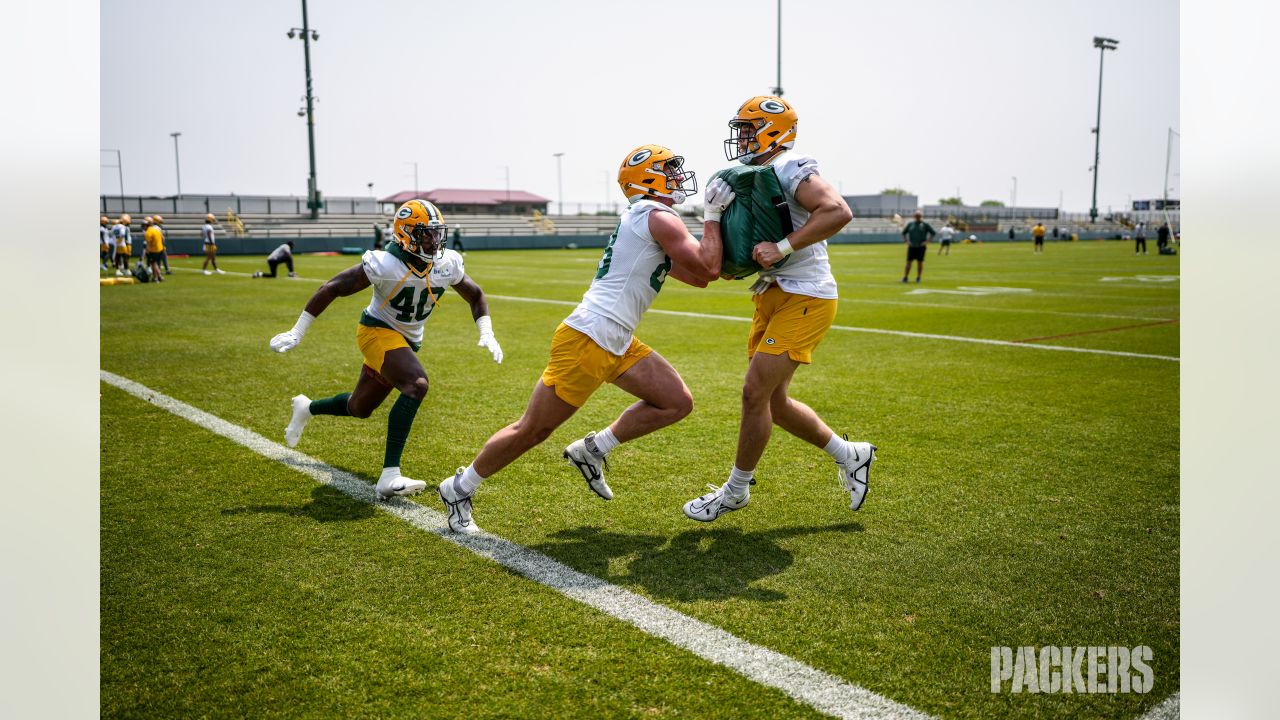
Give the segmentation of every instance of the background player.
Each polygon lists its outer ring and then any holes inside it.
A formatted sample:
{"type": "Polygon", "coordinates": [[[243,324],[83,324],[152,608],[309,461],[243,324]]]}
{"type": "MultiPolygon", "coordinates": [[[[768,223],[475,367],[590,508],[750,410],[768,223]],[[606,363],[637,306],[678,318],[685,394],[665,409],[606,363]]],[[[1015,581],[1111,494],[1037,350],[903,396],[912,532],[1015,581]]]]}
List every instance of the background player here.
{"type": "Polygon", "coordinates": [[[564,457],[581,472],[591,490],[607,501],[613,495],[603,476],[606,455],[616,446],[675,423],[692,412],[692,396],[678,373],[663,357],[633,336],[636,327],[669,276],[701,288],[719,277],[722,253],[718,216],[734,197],[726,182],[718,179],[708,188],[703,240],[694,239],[672,207],[697,191],[694,173],[683,170],[683,159],[661,145],[644,145],[629,153],[618,170],[618,182],[629,204],[608,244],[591,283],[578,307],[559,325],[553,338],[548,364],[535,386],[522,418],[493,434],[473,462],[439,484],[438,491],[447,509],[450,529],[462,534],[479,532],[471,518],[472,496],[482,482],[549,437],[552,432],[572,416],[603,383],[610,383],[639,398],[611,424],[567,446],[564,457]]]}
{"type": "Polygon", "coordinates": [[[265,274],[260,271],[255,271],[252,277],[256,278],[265,277],[273,278],[277,277],[277,272],[279,264],[285,264],[288,269],[288,277],[297,277],[294,268],[292,254],[294,241],[287,241],[270,253],[267,258],[267,262],[270,270],[269,274],[265,274]]]}
{"type": "Polygon", "coordinates": [[[128,265],[131,254],[131,235],[130,231],[131,215],[124,213],[119,218],[116,224],[112,227],[111,232],[114,248],[114,263],[117,276],[124,276],[128,271],[128,265]]]}
{"type": "Polygon", "coordinates": [[[812,353],[834,320],[838,303],[837,285],[830,269],[825,241],[847,224],[853,215],[839,193],[819,176],[817,160],[792,150],[796,137],[797,113],[787,102],[773,96],[757,96],[743,103],[730,121],[731,137],[724,142],[726,157],[750,165],[772,165],[783,188],[795,230],[779,243],[758,243],[752,257],[765,268],[753,286],[755,310],[747,350],[749,363],[742,394],[742,410],[736,456],[727,483],[683,505],[686,517],[703,522],[748,505],[751,479],[770,437],[773,424],[827,452],[837,463],[840,482],[851,494],[851,508],[859,510],[864,500],[875,447],[865,442],[850,442],[835,435],[811,407],[788,396],[795,369],[812,361],[812,353]],[[777,271],[768,269],[788,255],[791,259],[777,271]]]}
{"type": "Polygon", "coordinates": [[[113,248],[113,244],[110,233],[110,219],[105,215],[100,217],[100,271],[108,271],[108,263],[111,258],[113,248]]]}
{"type": "Polygon", "coordinates": [[[151,282],[163,282],[164,277],[161,271],[161,258],[164,251],[164,235],[152,216],[148,216],[144,221],[145,261],[149,268],[151,275],[151,282]]]}
{"type": "Polygon", "coordinates": [[[205,259],[202,265],[202,272],[206,275],[213,274],[207,269],[212,262],[213,272],[220,274],[226,274],[222,270],[218,268],[216,258],[217,251],[214,224],[217,218],[211,213],[206,215],[206,221],[202,228],[201,234],[203,247],[205,254],[205,259]]]}
{"type": "Polygon", "coordinates": [[[502,362],[502,351],[494,335],[483,290],[465,274],[462,257],[444,248],[447,226],[440,211],[430,202],[414,199],[401,206],[395,215],[393,240],[386,251],[365,251],[361,262],[331,278],[311,297],[294,328],[271,339],[270,349],[283,353],[299,344],[312,322],[338,297],[350,296],[372,286],[374,295],[359,320],[355,339],[365,361],[353,392],[313,401],[303,394],[292,398],[292,418],[285,432],[287,445],[296,446],[309,419],[318,414],[368,418],[394,388],[401,392],[389,414],[383,469],[375,489],[380,498],[418,494],[427,484],[401,476],[400,459],[418,408],[428,392],[428,376],[415,353],[421,346],[424,325],[447,288],[452,286],[469,305],[480,335],[478,345],[488,349],[496,362],[502,362]]]}
{"type": "Polygon", "coordinates": [[[918,209],[914,212],[914,219],[904,227],[901,234],[904,242],[908,245],[907,259],[902,282],[907,283],[912,260],[917,263],[917,271],[916,282],[920,283],[928,243],[936,233],[929,223],[924,221],[922,211],[918,209]]]}

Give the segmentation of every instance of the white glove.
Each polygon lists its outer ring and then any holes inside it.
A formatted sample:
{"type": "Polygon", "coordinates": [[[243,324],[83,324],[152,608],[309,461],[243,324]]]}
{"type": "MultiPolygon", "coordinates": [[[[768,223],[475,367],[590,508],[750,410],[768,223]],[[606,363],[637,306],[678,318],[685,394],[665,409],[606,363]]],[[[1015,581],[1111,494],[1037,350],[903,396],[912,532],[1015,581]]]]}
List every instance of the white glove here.
{"type": "Polygon", "coordinates": [[[490,316],[482,316],[475,321],[480,334],[477,346],[486,348],[492,355],[495,362],[501,364],[504,356],[502,349],[497,341],[492,329],[492,322],[490,316]]]}
{"type": "Polygon", "coordinates": [[[275,336],[270,340],[269,345],[272,350],[279,353],[283,353],[296,346],[301,342],[314,318],[310,313],[304,311],[300,316],[295,326],[288,331],[275,336]]]}
{"type": "Polygon", "coordinates": [[[720,178],[714,178],[709,184],[706,191],[704,205],[704,220],[719,222],[724,211],[736,196],[727,182],[720,178]]]}

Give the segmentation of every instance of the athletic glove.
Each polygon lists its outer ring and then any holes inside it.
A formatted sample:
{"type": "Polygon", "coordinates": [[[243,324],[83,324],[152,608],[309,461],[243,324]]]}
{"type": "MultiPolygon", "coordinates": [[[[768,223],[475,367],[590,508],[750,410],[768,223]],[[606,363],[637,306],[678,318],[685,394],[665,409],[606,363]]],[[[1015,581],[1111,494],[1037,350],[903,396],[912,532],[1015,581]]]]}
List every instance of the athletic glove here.
{"type": "Polygon", "coordinates": [[[492,322],[490,317],[486,315],[481,317],[476,320],[476,324],[479,331],[479,340],[476,346],[486,348],[492,355],[495,362],[501,364],[504,356],[502,349],[497,341],[492,329],[492,322]]]}
{"type": "Polygon", "coordinates": [[[714,178],[708,185],[705,196],[704,207],[704,220],[719,222],[724,211],[736,196],[726,181],[722,178],[714,178]]]}
{"type": "Polygon", "coordinates": [[[273,337],[269,344],[272,350],[279,353],[283,353],[298,345],[302,340],[310,325],[316,319],[309,312],[303,311],[294,327],[287,331],[273,337]]]}

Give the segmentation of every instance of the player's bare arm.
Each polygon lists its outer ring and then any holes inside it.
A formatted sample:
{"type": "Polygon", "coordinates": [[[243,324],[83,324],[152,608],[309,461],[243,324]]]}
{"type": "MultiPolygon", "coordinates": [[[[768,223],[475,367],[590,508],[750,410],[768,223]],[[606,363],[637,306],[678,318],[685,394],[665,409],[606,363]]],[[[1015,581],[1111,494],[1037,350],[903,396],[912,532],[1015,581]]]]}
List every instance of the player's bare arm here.
{"type": "Polygon", "coordinates": [[[343,271],[324,283],[311,298],[293,328],[272,338],[269,345],[272,350],[282,353],[286,352],[299,344],[313,321],[320,314],[337,298],[352,295],[371,286],[362,264],[343,271]]]}
{"type": "Polygon", "coordinates": [[[362,265],[356,265],[339,273],[323,284],[306,304],[305,311],[315,317],[319,316],[335,299],[352,295],[371,286],[370,282],[364,270],[362,265]]]}
{"type": "Polygon", "coordinates": [[[649,231],[673,262],[673,267],[681,268],[680,275],[668,272],[682,282],[688,282],[682,275],[702,283],[703,287],[719,277],[722,257],[722,243],[718,223],[707,223],[705,227],[716,226],[714,231],[705,230],[702,243],[693,237],[679,218],[668,212],[651,212],[648,219],[649,231]]]}
{"type": "Polygon", "coordinates": [[[453,287],[461,298],[469,304],[472,312],[473,320],[489,315],[487,301],[482,290],[478,284],[468,276],[464,275],[463,279],[453,287]]]}
{"type": "MultiPolygon", "coordinates": [[[[832,237],[852,219],[852,213],[838,191],[818,175],[812,174],[801,181],[794,194],[795,201],[810,213],[810,218],[800,229],[793,232],[786,239],[792,251],[801,249],[832,237]]],[[[764,267],[770,267],[785,256],[778,243],[759,243],[753,250],[753,258],[764,267]]]]}

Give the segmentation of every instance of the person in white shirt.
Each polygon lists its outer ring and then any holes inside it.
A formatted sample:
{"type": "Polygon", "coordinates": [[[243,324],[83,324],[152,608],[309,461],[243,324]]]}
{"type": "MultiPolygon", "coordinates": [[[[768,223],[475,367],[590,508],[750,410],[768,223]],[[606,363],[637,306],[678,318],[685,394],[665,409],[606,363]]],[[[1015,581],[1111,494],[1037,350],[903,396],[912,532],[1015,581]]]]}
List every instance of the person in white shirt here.
{"type": "Polygon", "coordinates": [[[225,274],[225,272],[218,268],[216,259],[217,251],[214,224],[217,218],[211,213],[206,215],[206,221],[202,228],[201,236],[205,255],[205,259],[202,265],[202,272],[206,275],[212,274],[208,269],[209,265],[212,264],[214,273],[225,274]]]}
{"type": "Polygon", "coordinates": [[[100,217],[100,270],[104,271],[108,270],[108,262],[111,258],[114,246],[109,228],[110,224],[109,218],[105,215],[100,217]]]}
{"type": "Polygon", "coordinates": [[[266,259],[270,270],[269,274],[258,271],[254,271],[253,278],[276,278],[278,266],[284,264],[288,267],[288,277],[296,277],[293,262],[292,252],[294,243],[292,241],[288,241],[278,247],[269,254],[266,259]]]}
{"type": "Polygon", "coordinates": [[[774,424],[828,453],[837,464],[839,481],[850,493],[852,510],[859,510],[865,499],[870,468],[877,448],[868,442],[851,442],[835,434],[811,407],[789,396],[792,377],[800,365],[811,363],[813,352],[835,319],[838,302],[837,286],[828,261],[826,241],[848,223],[853,215],[839,193],[820,176],[817,160],[793,150],[798,114],[789,103],[775,96],[756,96],[743,103],[729,123],[731,135],[724,143],[727,159],[774,168],[783,189],[795,230],[779,241],[756,244],[752,257],[764,268],[753,287],[755,310],[747,346],[749,362],[742,394],[742,406],[736,456],[726,483],[683,505],[687,518],[708,523],[726,512],[746,507],[754,472],[768,442],[774,424]],[[774,265],[789,256],[787,263],[774,271],[774,265]]]}
{"type": "Polygon", "coordinates": [[[125,276],[129,269],[129,263],[131,256],[131,216],[126,213],[120,216],[116,224],[112,227],[110,232],[114,253],[114,264],[117,276],[125,276]]]}
{"type": "Polygon", "coordinates": [[[450,286],[469,304],[479,335],[478,345],[490,352],[495,362],[502,363],[503,352],[496,339],[483,290],[466,274],[460,254],[444,248],[448,228],[440,211],[428,201],[414,199],[399,207],[387,251],[371,250],[364,253],[360,263],[329,279],[311,298],[293,328],[270,339],[270,348],[282,354],[299,344],[313,321],[337,298],[350,296],[372,286],[372,299],[360,316],[355,339],[365,361],[353,391],[314,401],[302,394],[292,398],[292,417],[284,435],[288,446],[296,447],[307,423],[316,414],[368,418],[385,400],[393,388],[401,392],[389,413],[383,468],[375,489],[380,499],[417,494],[426,488],[427,483],[402,476],[400,462],[415,416],[429,389],[427,374],[416,354],[424,338],[424,324],[450,286]]]}
{"type": "Polygon", "coordinates": [[[945,250],[947,255],[949,255],[951,245],[956,231],[949,223],[944,223],[938,234],[940,240],[939,255],[945,250]]]}
{"type": "Polygon", "coordinates": [[[676,370],[664,358],[634,336],[635,329],[669,276],[699,288],[718,278],[722,256],[719,215],[735,196],[723,180],[711,183],[706,198],[707,215],[701,242],[695,239],[672,208],[697,191],[695,174],[683,169],[683,158],[660,145],[643,145],[626,155],[618,171],[618,183],[629,203],[606,247],[591,284],[579,305],[557,328],[551,344],[550,358],[521,418],[492,435],[471,464],[442,481],[437,489],[448,512],[448,524],[454,532],[470,534],[479,531],[472,519],[472,498],[479,485],[544,440],[575,413],[602,384],[611,383],[639,399],[608,426],[570,444],[562,453],[599,497],[608,501],[614,496],[603,475],[606,455],[622,442],[636,439],[679,421],[692,411],[692,395],[676,370]]]}

